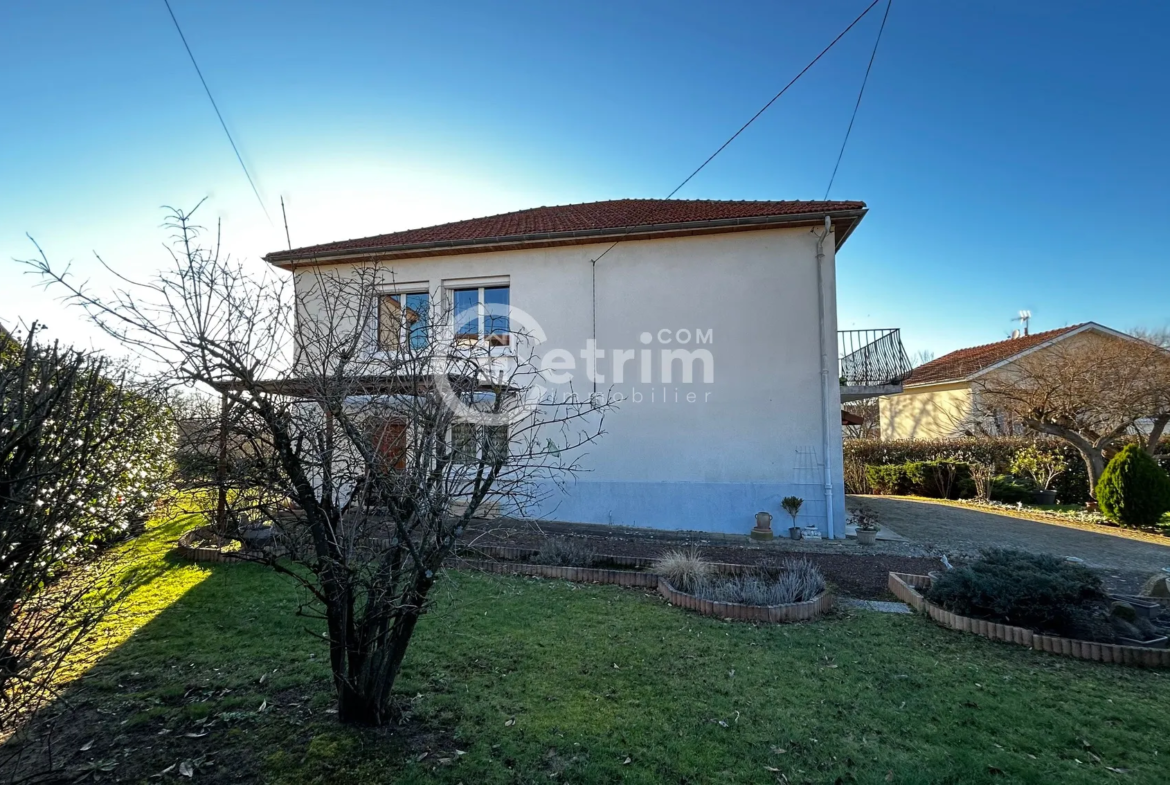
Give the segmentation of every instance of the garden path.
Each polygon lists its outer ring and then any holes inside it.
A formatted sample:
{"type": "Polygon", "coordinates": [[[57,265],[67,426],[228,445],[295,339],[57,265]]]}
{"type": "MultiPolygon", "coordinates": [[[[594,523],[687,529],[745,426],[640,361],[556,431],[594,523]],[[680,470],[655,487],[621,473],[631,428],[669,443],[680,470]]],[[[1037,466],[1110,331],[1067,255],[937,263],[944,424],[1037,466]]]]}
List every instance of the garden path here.
{"type": "Polygon", "coordinates": [[[851,509],[863,504],[875,513],[880,523],[916,543],[959,557],[975,555],[984,548],[1005,547],[1081,558],[1090,566],[1101,569],[1109,575],[1107,582],[1115,587],[1133,591],[1149,576],[1170,565],[1170,538],[1165,545],[1099,532],[943,504],[894,497],[850,496],[847,504],[851,509]]]}

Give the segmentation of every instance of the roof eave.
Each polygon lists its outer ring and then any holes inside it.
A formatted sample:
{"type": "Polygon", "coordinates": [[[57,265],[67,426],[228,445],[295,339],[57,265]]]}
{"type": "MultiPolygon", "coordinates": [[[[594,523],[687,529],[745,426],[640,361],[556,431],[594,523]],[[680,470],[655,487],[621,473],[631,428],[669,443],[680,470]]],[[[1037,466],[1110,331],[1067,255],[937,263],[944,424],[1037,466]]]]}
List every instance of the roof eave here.
{"type": "Polygon", "coordinates": [[[654,239],[652,235],[683,231],[695,231],[743,228],[762,228],[818,224],[827,216],[842,228],[836,234],[835,248],[840,248],[867,212],[868,208],[794,214],[682,222],[601,229],[552,232],[459,240],[449,240],[314,252],[272,252],[263,257],[266,262],[282,268],[291,269],[304,264],[336,263],[349,259],[388,254],[408,255],[412,253],[448,249],[464,252],[490,252],[498,247],[540,243],[545,246],[562,242],[567,244],[585,239],[601,242],[626,239],[635,240],[654,239]]]}

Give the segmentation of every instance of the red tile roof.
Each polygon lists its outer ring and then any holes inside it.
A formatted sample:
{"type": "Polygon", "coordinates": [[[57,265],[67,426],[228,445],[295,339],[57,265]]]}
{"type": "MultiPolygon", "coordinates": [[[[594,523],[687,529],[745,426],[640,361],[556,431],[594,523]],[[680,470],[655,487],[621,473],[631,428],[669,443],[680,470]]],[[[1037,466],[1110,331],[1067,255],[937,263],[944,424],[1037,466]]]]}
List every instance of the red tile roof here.
{"type": "Polygon", "coordinates": [[[969,376],[1006,360],[1022,352],[1083,327],[1084,323],[1048,331],[955,351],[919,366],[904,380],[903,385],[933,384],[964,379],[969,376]]]}
{"type": "Polygon", "coordinates": [[[577,238],[587,234],[594,242],[635,229],[786,216],[822,216],[827,213],[855,213],[844,232],[838,232],[838,246],[866,208],[862,201],[746,201],[623,199],[616,200],[530,209],[427,227],[270,253],[264,258],[275,263],[315,257],[370,252],[390,252],[416,248],[420,246],[521,243],[577,238]]]}

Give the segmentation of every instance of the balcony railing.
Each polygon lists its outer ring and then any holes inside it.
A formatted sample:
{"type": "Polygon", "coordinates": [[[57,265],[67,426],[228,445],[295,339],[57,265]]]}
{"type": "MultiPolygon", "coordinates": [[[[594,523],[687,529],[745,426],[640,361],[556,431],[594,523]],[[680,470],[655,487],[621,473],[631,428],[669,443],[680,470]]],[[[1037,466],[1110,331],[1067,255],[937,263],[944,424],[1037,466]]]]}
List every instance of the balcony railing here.
{"type": "Polygon", "coordinates": [[[859,387],[875,387],[897,385],[911,372],[912,365],[900,339],[900,330],[896,328],[886,329],[850,330],[839,331],[839,373],[842,386],[859,387]]]}

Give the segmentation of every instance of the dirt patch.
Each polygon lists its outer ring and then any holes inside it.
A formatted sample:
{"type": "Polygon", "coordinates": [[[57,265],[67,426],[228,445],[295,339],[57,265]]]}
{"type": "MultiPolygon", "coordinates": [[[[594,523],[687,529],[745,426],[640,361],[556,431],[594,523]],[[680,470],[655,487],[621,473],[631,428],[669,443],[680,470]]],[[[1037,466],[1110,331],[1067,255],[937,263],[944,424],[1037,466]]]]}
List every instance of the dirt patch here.
{"type": "Polygon", "coordinates": [[[0,747],[0,780],[11,774],[47,782],[187,781],[187,776],[204,783],[255,782],[284,755],[297,764],[329,770],[332,756],[347,753],[353,745],[369,744],[382,749],[388,759],[419,762],[427,769],[448,766],[457,754],[452,729],[416,719],[409,698],[401,701],[402,718],[377,729],[340,726],[332,709],[310,708],[319,693],[303,689],[282,690],[261,707],[213,713],[193,720],[188,711],[203,696],[192,690],[182,698],[160,702],[150,711],[136,711],[133,702],[116,695],[98,695],[83,688],[39,714],[25,730],[0,747]]]}
{"type": "MultiPolygon", "coordinates": [[[[757,546],[746,540],[742,545],[727,537],[712,539],[696,533],[615,529],[612,533],[598,527],[568,524],[541,524],[539,529],[524,522],[504,523],[478,522],[465,533],[464,543],[536,548],[549,536],[581,539],[600,555],[654,558],[673,548],[696,546],[708,560],[742,565],[759,565],[789,557],[805,557],[817,564],[838,595],[866,599],[889,598],[888,572],[914,572],[922,574],[941,568],[939,560],[933,557],[884,553],[833,553],[793,547],[798,544],[787,540],[757,546]]],[[[861,548],[851,543],[835,547],[861,548]]],[[[830,542],[819,545],[832,547],[830,542]]]]}

